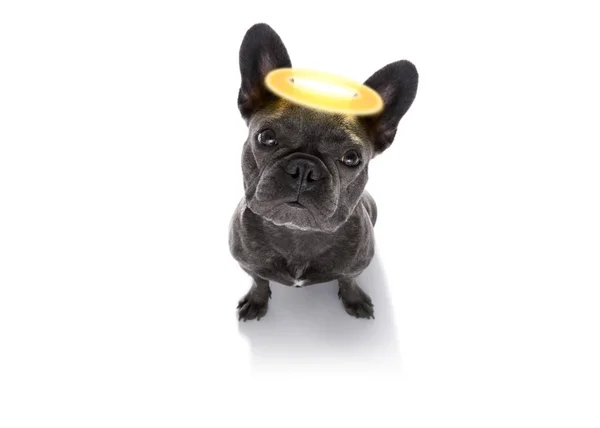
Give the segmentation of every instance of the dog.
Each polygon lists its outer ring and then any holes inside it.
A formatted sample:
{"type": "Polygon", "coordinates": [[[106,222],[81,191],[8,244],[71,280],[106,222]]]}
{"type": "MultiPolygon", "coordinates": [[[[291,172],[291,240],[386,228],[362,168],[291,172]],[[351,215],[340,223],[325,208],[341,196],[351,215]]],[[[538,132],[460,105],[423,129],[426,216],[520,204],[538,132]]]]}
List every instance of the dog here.
{"type": "Polygon", "coordinates": [[[413,103],[418,88],[418,74],[414,64],[405,60],[389,63],[364,82],[381,96],[385,106],[380,113],[370,116],[353,116],[320,111],[291,103],[270,92],[263,81],[271,70],[292,67],[290,57],[279,35],[268,24],[260,23],[248,28],[241,45],[239,55],[241,84],[238,95],[238,109],[248,128],[248,137],[243,146],[241,163],[243,176],[244,196],[235,210],[229,227],[229,245],[231,254],[253,281],[251,288],[237,305],[238,320],[260,320],[267,312],[271,292],[269,282],[274,281],[288,286],[301,287],[337,280],[339,285],[338,295],[347,313],[358,318],[374,318],[374,306],[370,297],[360,288],[355,279],[370,263],[374,255],[374,228],[377,218],[377,206],[366,189],[369,161],[387,149],[393,142],[399,122],[413,103]]]}

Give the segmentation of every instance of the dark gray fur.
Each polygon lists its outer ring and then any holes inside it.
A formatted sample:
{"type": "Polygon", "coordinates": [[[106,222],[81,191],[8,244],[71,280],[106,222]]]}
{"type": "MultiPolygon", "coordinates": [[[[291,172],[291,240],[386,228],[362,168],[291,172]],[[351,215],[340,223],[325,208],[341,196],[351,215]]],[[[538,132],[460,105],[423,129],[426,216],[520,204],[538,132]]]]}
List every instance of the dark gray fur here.
{"type": "Polygon", "coordinates": [[[304,286],[338,279],[340,298],[348,314],[361,318],[374,317],[373,305],[368,295],[356,284],[355,279],[370,263],[374,254],[374,232],[377,210],[374,200],[365,190],[369,160],[389,147],[393,140],[399,122],[410,106],[416,94],[418,79],[416,68],[406,60],[386,65],[364,83],[379,92],[386,106],[381,114],[368,117],[351,117],[321,112],[291,104],[279,99],[268,91],[263,83],[265,75],[274,68],[291,67],[291,61],[279,36],[267,24],[256,24],[248,30],[240,48],[240,66],[242,81],[238,98],[239,109],[250,130],[243,149],[242,161],[245,195],[235,211],[231,223],[229,242],[232,255],[253,279],[252,287],[238,304],[238,317],[244,320],[259,319],[266,314],[270,295],[269,280],[286,285],[304,286]],[[277,144],[268,147],[258,142],[258,134],[268,127],[277,137],[277,144]],[[357,166],[351,167],[340,161],[350,149],[357,152],[362,160],[357,166]]]}

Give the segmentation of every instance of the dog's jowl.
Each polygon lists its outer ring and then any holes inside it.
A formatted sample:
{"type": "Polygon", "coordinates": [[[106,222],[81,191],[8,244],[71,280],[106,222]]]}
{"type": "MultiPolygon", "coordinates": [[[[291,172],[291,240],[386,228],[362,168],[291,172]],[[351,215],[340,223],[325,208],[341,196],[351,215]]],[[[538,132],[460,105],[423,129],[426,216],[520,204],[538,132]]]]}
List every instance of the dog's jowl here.
{"type": "Polygon", "coordinates": [[[269,91],[264,84],[265,76],[272,70],[293,66],[281,38],[267,24],[256,24],[248,30],[243,40],[239,54],[241,81],[238,99],[239,110],[248,127],[248,136],[242,150],[242,166],[245,194],[232,217],[229,240],[232,255],[253,280],[251,288],[238,304],[239,320],[259,319],[267,313],[271,281],[294,287],[301,287],[333,280],[338,280],[340,299],[347,313],[358,318],[374,317],[373,303],[369,297],[354,280],[371,262],[374,252],[374,227],[377,216],[376,203],[364,189],[368,179],[369,161],[389,147],[394,139],[399,122],[411,105],[417,92],[418,74],[414,65],[404,60],[388,64],[365,81],[365,85],[377,91],[384,103],[384,109],[375,116],[352,116],[309,109],[279,98],[269,91]]]}

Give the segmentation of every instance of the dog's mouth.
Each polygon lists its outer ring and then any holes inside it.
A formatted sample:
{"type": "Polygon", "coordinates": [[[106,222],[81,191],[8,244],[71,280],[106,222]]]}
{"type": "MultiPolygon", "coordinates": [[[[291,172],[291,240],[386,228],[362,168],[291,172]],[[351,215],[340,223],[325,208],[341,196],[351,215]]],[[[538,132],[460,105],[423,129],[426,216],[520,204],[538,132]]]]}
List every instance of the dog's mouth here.
{"type": "Polygon", "coordinates": [[[297,201],[293,201],[291,202],[287,202],[286,204],[291,207],[299,209],[307,209],[304,205],[297,201]]]}

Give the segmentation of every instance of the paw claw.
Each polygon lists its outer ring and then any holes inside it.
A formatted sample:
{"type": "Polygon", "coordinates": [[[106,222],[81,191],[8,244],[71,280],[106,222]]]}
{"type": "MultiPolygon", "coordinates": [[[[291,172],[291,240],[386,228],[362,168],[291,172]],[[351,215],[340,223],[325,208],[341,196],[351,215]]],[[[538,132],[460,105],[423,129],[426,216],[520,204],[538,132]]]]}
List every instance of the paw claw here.
{"type": "Polygon", "coordinates": [[[244,321],[256,319],[257,321],[264,317],[267,312],[268,306],[268,300],[257,300],[254,295],[249,294],[242,298],[238,304],[237,308],[238,314],[238,321],[244,321]]]}

